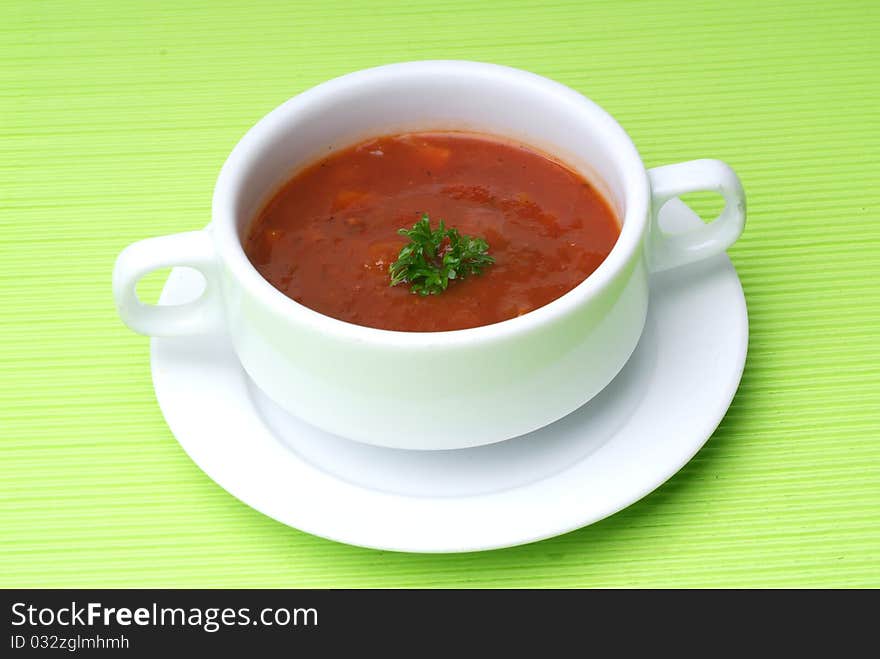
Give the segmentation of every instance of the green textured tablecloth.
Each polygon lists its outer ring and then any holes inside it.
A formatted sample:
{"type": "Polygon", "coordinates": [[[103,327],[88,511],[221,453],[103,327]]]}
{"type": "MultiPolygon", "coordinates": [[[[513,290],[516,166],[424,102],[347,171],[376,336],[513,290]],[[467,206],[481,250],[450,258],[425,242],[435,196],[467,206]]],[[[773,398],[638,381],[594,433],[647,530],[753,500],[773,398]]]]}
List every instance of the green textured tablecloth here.
{"type": "MultiPolygon", "coordinates": [[[[880,332],[880,2],[862,2],[520,2],[173,2],[4,2],[0,6],[0,432],[2,438],[0,586],[880,586],[880,332]],[[747,231],[729,252],[743,282],[750,313],[751,339],[747,367],[733,406],[708,444],[677,476],[638,504],[589,528],[530,546],[471,555],[404,555],[349,547],[312,537],[268,519],[228,495],[189,460],[165,425],[152,391],[148,340],[129,331],[117,319],[110,293],[110,271],[121,248],[143,237],[200,228],[208,221],[213,182],[228,152],[253,123],[287,98],[330,77],[377,64],[425,58],[477,59],[512,65],[557,79],[594,99],[620,120],[650,166],[701,157],[723,158],[739,172],[748,194],[747,231]]],[[[718,208],[717,201],[702,195],[694,201],[705,214],[718,208]]],[[[145,286],[155,299],[162,277],[152,276],[145,286]]]]}

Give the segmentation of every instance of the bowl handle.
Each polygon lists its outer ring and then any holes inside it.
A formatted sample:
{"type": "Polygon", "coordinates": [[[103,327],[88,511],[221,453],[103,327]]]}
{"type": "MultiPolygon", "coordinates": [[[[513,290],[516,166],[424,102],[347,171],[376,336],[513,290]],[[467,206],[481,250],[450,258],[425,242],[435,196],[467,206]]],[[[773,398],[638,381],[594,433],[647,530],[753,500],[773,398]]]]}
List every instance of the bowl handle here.
{"type": "Polygon", "coordinates": [[[200,334],[216,329],[219,325],[221,310],[219,284],[219,271],[216,254],[211,237],[207,231],[195,231],[146,239],[130,245],[120,253],[115,263],[112,280],[113,293],[118,312],[124,323],[134,331],[151,336],[174,336],[200,334]],[[198,270],[205,278],[205,289],[197,299],[180,305],[146,305],[138,299],[136,291],[137,283],[143,276],[156,269],[175,266],[187,266],[198,270]]]}
{"type": "Polygon", "coordinates": [[[647,170],[652,192],[652,216],[648,242],[648,260],[651,270],[657,272],[677,267],[713,256],[724,251],[738,239],[744,229],[746,210],[745,194],[739,178],[727,164],[718,160],[702,159],[658,167],[647,170]],[[660,210],[667,201],[686,193],[699,191],[713,191],[723,195],[726,204],[720,215],[711,223],[683,233],[671,234],[664,232],[660,227],[658,221],[660,210]]]}

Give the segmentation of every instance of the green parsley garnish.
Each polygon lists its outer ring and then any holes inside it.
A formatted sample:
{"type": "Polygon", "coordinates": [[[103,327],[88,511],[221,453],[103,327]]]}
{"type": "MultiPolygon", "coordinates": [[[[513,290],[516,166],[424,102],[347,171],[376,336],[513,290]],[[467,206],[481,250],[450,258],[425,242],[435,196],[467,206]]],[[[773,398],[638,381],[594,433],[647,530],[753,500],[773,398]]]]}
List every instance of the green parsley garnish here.
{"type": "Polygon", "coordinates": [[[397,232],[411,241],[400,250],[397,260],[389,266],[392,286],[408,282],[412,293],[421,295],[438,294],[446,290],[450,280],[462,279],[470,275],[479,275],[484,268],[494,263],[494,258],[488,254],[489,245],[485,239],[462,235],[454,228],[447,229],[441,219],[438,228],[432,230],[428,214],[424,214],[410,229],[401,229],[397,232]]]}

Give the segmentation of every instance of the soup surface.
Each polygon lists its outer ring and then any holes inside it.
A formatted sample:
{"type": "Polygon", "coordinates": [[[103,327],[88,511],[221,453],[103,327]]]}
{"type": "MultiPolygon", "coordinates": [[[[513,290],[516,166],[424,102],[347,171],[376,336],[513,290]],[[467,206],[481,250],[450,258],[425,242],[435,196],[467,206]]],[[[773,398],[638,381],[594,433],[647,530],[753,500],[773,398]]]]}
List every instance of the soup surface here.
{"type": "Polygon", "coordinates": [[[480,134],[452,133],[414,133],[380,137],[331,154],[303,170],[282,187],[256,217],[246,237],[245,252],[258,271],[279,290],[312,310],[348,322],[381,329],[408,331],[444,331],[475,327],[514,318],[551,302],[579,284],[601,264],[619,236],[620,227],[610,206],[590,183],[569,168],[528,147],[480,134]],[[390,286],[389,267],[408,240],[396,231],[410,228],[426,212],[435,228],[441,219],[462,234],[485,239],[495,263],[478,275],[451,281],[443,293],[424,296],[412,294],[408,285],[390,286]]]}

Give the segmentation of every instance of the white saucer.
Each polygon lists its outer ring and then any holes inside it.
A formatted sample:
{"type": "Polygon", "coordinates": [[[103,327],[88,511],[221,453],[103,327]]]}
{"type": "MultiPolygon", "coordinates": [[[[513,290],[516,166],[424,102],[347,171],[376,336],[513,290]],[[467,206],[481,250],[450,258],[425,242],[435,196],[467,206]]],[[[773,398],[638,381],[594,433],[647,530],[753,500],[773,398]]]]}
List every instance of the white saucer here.
{"type": "MultiPolygon", "coordinates": [[[[727,411],[742,375],[748,340],[747,312],[741,286],[730,260],[725,256],[657,276],[652,280],[651,305],[644,334],[629,363],[605,391],[568,417],[529,435],[486,447],[434,452],[385,449],[359,444],[319,431],[278,408],[257,389],[242,370],[226,337],[158,338],[152,341],[152,372],[159,404],[173,433],[196,464],[229,493],[276,520],[309,533],[353,545],[411,552],[462,552],[518,545],[565,533],[604,518],[642,498],[678,471],[703,445],[727,411]]],[[[171,273],[160,300],[165,305],[190,299],[202,287],[198,274],[178,268],[171,273]]],[[[674,200],[664,208],[662,222],[668,230],[682,229],[701,221],[682,203],[674,200]]]]}

